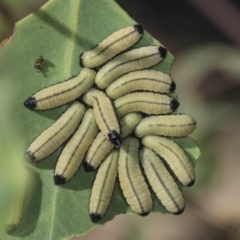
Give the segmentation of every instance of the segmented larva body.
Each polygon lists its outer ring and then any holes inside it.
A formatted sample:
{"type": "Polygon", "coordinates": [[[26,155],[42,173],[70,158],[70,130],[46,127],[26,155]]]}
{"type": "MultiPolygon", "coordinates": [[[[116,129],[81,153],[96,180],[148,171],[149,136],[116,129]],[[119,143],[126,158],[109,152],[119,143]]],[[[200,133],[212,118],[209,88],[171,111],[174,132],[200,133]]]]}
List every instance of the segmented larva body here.
{"type": "Polygon", "coordinates": [[[62,105],[72,101],[79,97],[85,92],[93,85],[96,74],[94,70],[87,68],[83,68],[79,74],[79,75],[71,79],[51,86],[43,89],[34,94],[25,101],[24,104],[27,108],[37,110],[42,110],[51,109],[62,105]]]}
{"type": "Polygon", "coordinates": [[[140,152],[140,160],[144,170],[146,176],[151,186],[158,198],[166,209],[169,212],[173,214],[181,214],[185,207],[185,201],[183,196],[179,188],[162,161],[157,155],[157,154],[148,148],[143,148],[140,152]]]}
{"type": "Polygon", "coordinates": [[[196,122],[194,118],[188,115],[180,114],[176,115],[172,115],[156,116],[152,116],[142,119],[135,129],[135,130],[134,134],[138,137],[140,138],[147,135],[157,135],[173,137],[181,137],[186,136],[193,132],[194,131],[196,126],[196,122]]]}
{"type": "Polygon", "coordinates": [[[169,93],[175,90],[175,86],[176,86],[170,75],[164,73],[160,71],[145,69],[146,70],[142,70],[130,72],[124,75],[117,79],[108,86],[106,90],[106,94],[112,99],[116,99],[129,93],[139,91],[148,91],[162,93],[169,93]]]}
{"type": "MultiPolygon", "coordinates": [[[[51,86],[41,90],[29,97],[24,103],[25,107],[35,110],[42,110],[55,108],[79,98],[92,108],[87,110],[81,103],[74,102],[53,125],[43,132],[30,146],[27,151],[28,156],[35,162],[44,158],[57,149],[65,140],[70,139],[63,149],[55,167],[54,180],[56,185],[63,184],[70,180],[77,171],[83,161],[84,171],[93,171],[99,167],[93,186],[89,207],[89,214],[92,221],[97,223],[105,214],[110,202],[116,180],[117,174],[124,197],[134,213],[144,216],[148,215],[152,209],[152,199],[147,180],[166,210],[173,214],[179,214],[183,212],[185,205],[184,197],[178,186],[178,181],[184,186],[192,186],[195,180],[195,169],[187,154],[173,141],[165,137],[183,137],[193,132],[196,126],[196,121],[189,115],[170,115],[180,106],[174,91],[176,86],[170,75],[159,71],[148,69],[166,58],[168,50],[162,46],[145,46],[125,51],[135,44],[143,36],[143,28],[139,23],[116,31],[111,34],[91,50],[81,53],[79,58],[82,69],[79,75],[68,80],[51,86]],[[138,137],[141,138],[141,151],[138,137]],[[171,92],[171,96],[166,95],[171,92]]],[[[34,66],[41,72],[43,59],[40,55],[34,66]]],[[[18,225],[21,212],[19,211],[13,221],[12,226],[18,225]]]]}
{"type": "Polygon", "coordinates": [[[55,170],[54,178],[55,184],[63,184],[69,180],[77,171],[89,147],[98,133],[98,128],[94,116],[92,109],[89,109],[85,114],[81,123],[76,131],[64,148],[57,162],[55,170]]]}
{"type": "Polygon", "coordinates": [[[93,107],[93,101],[96,96],[102,94],[102,91],[99,90],[95,88],[90,88],[90,89],[86,91],[86,92],[83,96],[82,98],[84,102],[88,105],[93,107]]]}
{"type": "Polygon", "coordinates": [[[115,107],[117,111],[119,117],[121,117],[131,112],[141,112],[147,114],[166,114],[170,113],[174,111],[178,108],[179,104],[178,101],[166,95],[157,93],[145,92],[134,92],[136,93],[131,93],[117,99],[114,102],[115,107]]]}
{"type": "Polygon", "coordinates": [[[95,80],[96,85],[101,89],[104,89],[116,79],[123,74],[142,69],[155,65],[161,61],[165,58],[167,53],[167,49],[161,46],[146,46],[148,47],[143,47],[131,50],[124,53],[116,57],[111,60],[100,69],[97,74],[95,80]]]}
{"type": "Polygon", "coordinates": [[[18,169],[19,172],[18,172],[16,177],[18,177],[16,182],[17,186],[14,193],[13,193],[10,210],[5,224],[5,229],[6,233],[11,234],[17,229],[20,223],[22,216],[23,208],[25,204],[24,203],[26,199],[26,196],[29,185],[28,186],[29,180],[29,173],[21,164],[18,169]],[[19,174],[20,171],[20,176],[19,174]]]}
{"type": "MultiPolygon", "coordinates": [[[[89,149],[85,157],[84,163],[84,167],[85,171],[94,171],[101,163],[106,156],[114,146],[108,139],[106,139],[102,132],[99,132],[97,136],[94,140],[89,149]]],[[[132,133],[136,125],[140,122],[141,118],[141,115],[136,113],[129,113],[120,120],[120,124],[122,131],[122,137],[124,138],[128,136],[128,135],[132,133]]]]}
{"type": "Polygon", "coordinates": [[[133,45],[142,37],[143,33],[143,28],[140,24],[136,24],[136,25],[124,28],[117,31],[113,33],[101,42],[94,48],[81,54],[80,57],[80,64],[85,67],[94,68],[98,67],[106,62],[118,54],[122,52],[127,49],[133,45]]]}
{"type": "Polygon", "coordinates": [[[103,217],[106,212],[109,205],[114,188],[118,170],[118,151],[116,150],[112,150],[108,155],[101,165],[95,178],[93,186],[90,200],[89,211],[91,219],[94,223],[98,221],[103,217]]]}
{"type": "Polygon", "coordinates": [[[151,195],[146,182],[140,168],[140,165],[138,157],[139,145],[139,141],[135,138],[129,137],[124,140],[120,149],[118,164],[118,170],[120,186],[122,190],[127,202],[131,206],[132,211],[140,215],[144,216],[148,215],[151,211],[152,207],[152,202],[151,195]]]}
{"type": "Polygon", "coordinates": [[[55,122],[47,129],[39,135],[29,147],[27,150],[27,154],[30,159],[35,162],[45,158],[53,152],[71,136],[75,129],[76,129],[84,114],[86,109],[80,102],[74,101],[67,109],[56,122],[55,122]]]}
{"type": "Polygon", "coordinates": [[[104,93],[100,91],[94,96],[93,103],[93,110],[96,121],[100,129],[104,136],[108,139],[114,144],[116,148],[119,148],[121,144],[121,135],[120,128],[117,116],[116,116],[114,108],[112,103],[105,93],[104,93]]]}
{"type": "Polygon", "coordinates": [[[185,152],[174,142],[164,137],[156,136],[147,136],[142,139],[142,144],[147,147],[151,149],[158,154],[163,161],[167,164],[175,176],[183,186],[191,186],[194,184],[195,178],[195,173],[194,168],[191,162],[185,152]]]}
{"type": "Polygon", "coordinates": [[[115,146],[117,148],[119,148],[121,144],[121,135],[120,128],[117,116],[116,115],[114,107],[111,101],[107,96],[105,93],[94,88],[91,88],[85,93],[83,97],[83,101],[87,104],[93,107],[94,113],[97,123],[99,127],[106,139],[110,140],[115,146]]]}
{"type": "Polygon", "coordinates": [[[139,123],[141,121],[142,117],[140,114],[136,113],[130,113],[121,118],[120,123],[120,124],[122,130],[122,134],[123,138],[127,137],[129,135],[133,132],[135,128],[139,123]]]}

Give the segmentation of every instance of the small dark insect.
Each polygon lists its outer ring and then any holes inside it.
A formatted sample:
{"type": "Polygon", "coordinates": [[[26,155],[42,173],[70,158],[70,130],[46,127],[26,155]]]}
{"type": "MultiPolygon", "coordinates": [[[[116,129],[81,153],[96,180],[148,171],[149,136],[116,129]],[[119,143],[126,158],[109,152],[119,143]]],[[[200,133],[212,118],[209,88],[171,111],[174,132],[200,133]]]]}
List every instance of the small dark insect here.
{"type": "Polygon", "coordinates": [[[42,63],[44,60],[45,59],[41,56],[40,55],[37,59],[36,63],[35,64],[35,68],[39,70],[37,71],[42,71],[42,63]]]}

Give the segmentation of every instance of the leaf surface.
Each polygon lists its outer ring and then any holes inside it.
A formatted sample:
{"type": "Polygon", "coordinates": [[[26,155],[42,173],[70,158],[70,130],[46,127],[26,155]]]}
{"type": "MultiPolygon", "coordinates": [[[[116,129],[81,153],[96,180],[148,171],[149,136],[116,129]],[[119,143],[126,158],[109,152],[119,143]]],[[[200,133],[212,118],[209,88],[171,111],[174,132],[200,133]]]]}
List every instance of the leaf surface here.
{"type": "MultiPolygon", "coordinates": [[[[63,106],[49,111],[30,111],[23,106],[24,101],[35,92],[50,85],[67,79],[78,74],[81,69],[79,65],[79,54],[92,48],[110,34],[115,31],[135,23],[113,0],[51,0],[39,10],[17,23],[14,33],[0,49],[0,68],[1,80],[10,83],[12,87],[8,92],[10,97],[13,96],[15,100],[8,108],[14,113],[15,120],[11,127],[18,133],[22,148],[22,158],[30,143],[59,117],[67,106],[63,106]],[[39,55],[44,56],[43,71],[39,72],[33,67],[39,55]]],[[[22,220],[13,236],[4,236],[5,240],[18,239],[43,239],[47,240],[68,239],[74,236],[85,234],[97,225],[101,225],[110,220],[116,215],[122,213],[131,213],[130,209],[126,203],[117,182],[110,206],[104,218],[97,224],[92,223],[88,214],[88,208],[90,195],[95,173],[85,173],[81,167],[77,173],[70,182],[60,187],[53,185],[53,170],[61,149],[59,149],[44,160],[36,164],[29,164],[36,178],[30,180],[35,183],[30,195],[26,197],[22,220]]],[[[178,139],[179,144],[185,148],[187,153],[194,162],[200,154],[195,143],[190,138],[178,139]]],[[[169,74],[173,58],[169,52],[166,59],[154,68],[169,74]]],[[[134,47],[150,45],[157,45],[161,44],[145,32],[144,36],[134,47]]],[[[153,194],[154,207],[154,211],[166,212],[157,199],[153,194]]]]}

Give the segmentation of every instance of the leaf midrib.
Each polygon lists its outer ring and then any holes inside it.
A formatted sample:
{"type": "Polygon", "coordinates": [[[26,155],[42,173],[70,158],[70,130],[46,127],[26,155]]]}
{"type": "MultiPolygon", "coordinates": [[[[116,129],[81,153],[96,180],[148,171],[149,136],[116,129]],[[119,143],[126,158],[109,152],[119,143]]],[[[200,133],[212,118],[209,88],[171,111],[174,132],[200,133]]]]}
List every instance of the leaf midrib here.
{"type": "MultiPolygon", "coordinates": [[[[81,2],[83,2],[80,0],[78,2],[74,1],[73,4],[74,5],[73,9],[75,9],[75,10],[72,15],[72,21],[70,25],[69,23],[70,28],[73,29],[71,37],[72,41],[68,41],[70,42],[68,49],[69,50],[64,52],[66,52],[65,59],[68,59],[68,61],[66,61],[65,69],[69,76],[72,74],[72,70],[73,58],[74,53],[75,41],[74,41],[77,35],[78,25],[79,21],[78,23],[79,18],[78,17],[80,13],[81,2]]],[[[52,212],[49,230],[49,238],[47,239],[51,240],[54,239],[54,226],[56,222],[55,217],[56,209],[56,205],[57,195],[59,191],[57,186],[55,186],[53,194],[52,203],[52,212]]]]}

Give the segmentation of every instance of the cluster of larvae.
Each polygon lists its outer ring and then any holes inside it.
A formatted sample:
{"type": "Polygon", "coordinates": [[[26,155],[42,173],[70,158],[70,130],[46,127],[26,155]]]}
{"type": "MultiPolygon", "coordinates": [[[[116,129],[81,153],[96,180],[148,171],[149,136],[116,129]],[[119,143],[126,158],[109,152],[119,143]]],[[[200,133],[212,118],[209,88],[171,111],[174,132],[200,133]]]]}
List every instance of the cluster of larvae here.
{"type": "Polygon", "coordinates": [[[124,195],[133,212],[143,216],[147,215],[152,209],[152,200],[147,180],[167,211],[173,214],[179,214],[184,210],[185,202],[182,194],[177,184],[176,179],[184,186],[190,186],[194,183],[195,175],[194,167],[185,152],[173,141],[167,137],[181,137],[189,135],[195,128],[197,122],[189,115],[172,114],[179,106],[178,101],[167,94],[175,90],[175,83],[169,75],[149,68],[164,60],[168,50],[161,46],[146,46],[129,50],[142,36],[144,31],[141,25],[137,24],[113,33],[94,48],[81,54],[80,61],[82,68],[78,76],[68,80],[46,88],[34,94],[25,101],[24,105],[29,109],[38,110],[51,109],[72,102],[60,118],[41,134],[27,149],[27,154],[32,161],[36,162],[48,156],[69,138],[58,159],[54,174],[54,181],[57,185],[66,183],[72,178],[82,163],[85,170],[90,171],[98,170],[93,186],[90,201],[89,209],[91,220],[96,223],[104,216],[110,202],[117,176],[124,195]]]}

